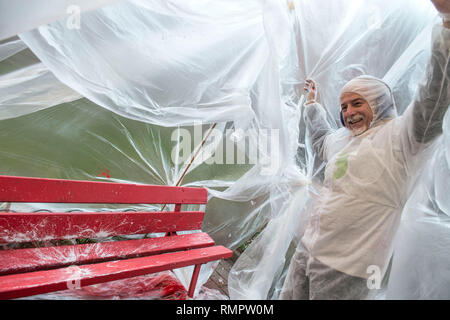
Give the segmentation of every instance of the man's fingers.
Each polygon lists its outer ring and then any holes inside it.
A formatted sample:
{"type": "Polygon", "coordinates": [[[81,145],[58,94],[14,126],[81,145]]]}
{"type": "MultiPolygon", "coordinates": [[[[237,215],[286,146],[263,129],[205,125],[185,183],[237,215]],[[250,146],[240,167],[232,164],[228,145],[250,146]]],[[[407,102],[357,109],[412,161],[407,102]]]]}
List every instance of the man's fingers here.
{"type": "Polygon", "coordinates": [[[315,83],[314,81],[310,79],[306,79],[306,84],[308,87],[315,88],[315,83]]]}
{"type": "Polygon", "coordinates": [[[316,87],[315,82],[311,79],[306,79],[305,83],[304,90],[305,93],[311,95],[312,93],[315,97],[316,87]]]}

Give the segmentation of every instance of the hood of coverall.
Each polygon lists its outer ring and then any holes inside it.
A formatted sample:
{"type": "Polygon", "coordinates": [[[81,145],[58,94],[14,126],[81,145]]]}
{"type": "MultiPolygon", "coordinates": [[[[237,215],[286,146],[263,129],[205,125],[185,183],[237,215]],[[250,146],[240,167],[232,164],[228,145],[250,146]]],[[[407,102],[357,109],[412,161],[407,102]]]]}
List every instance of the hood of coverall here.
{"type": "Polygon", "coordinates": [[[366,75],[362,75],[354,78],[345,84],[341,91],[341,95],[344,93],[354,93],[358,94],[366,100],[371,108],[373,113],[373,119],[371,125],[372,126],[379,121],[385,119],[391,119],[397,116],[396,108],[391,89],[384,81],[375,77],[366,75]]]}

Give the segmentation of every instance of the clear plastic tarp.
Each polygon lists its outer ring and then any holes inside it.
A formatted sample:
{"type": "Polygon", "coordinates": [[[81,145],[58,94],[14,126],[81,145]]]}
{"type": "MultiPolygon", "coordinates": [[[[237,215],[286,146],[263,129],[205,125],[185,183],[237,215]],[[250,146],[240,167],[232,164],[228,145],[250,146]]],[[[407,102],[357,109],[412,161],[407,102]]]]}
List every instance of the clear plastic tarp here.
{"type": "MultiPolygon", "coordinates": [[[[292,257],[306,227],[324,179],[325,164],[315,153],[304,121],[303,86],[306,78],[313,78],[319,86],[319,98],[332,129],[339,129],[339,93],[344,84],[355,76],[369,74],[382,79],[391,86],[398,114],[402,115],[413,98],[430,56],[432,28],[440,21],[432,4],[423,0],[313,1],[299,0],[291,1],[277,0],[131,1],[100,1],[93,7],[73,11],[59,10],[59,16],[51,13],[51,1],[35,15],[33,25],[19,4],[10,3],[7,10],[24,13],[8,23],[8,31],[0,42],[0,173],[6,175],[207,187],[208,201],[203,229],[219,243],[235,250],[248,240],[253,239],[235,263],[229,276],[230,299],[278,299],[292,257]]],[[[450,298],[449,212],[449,195],[449,114],[444,119],[444,134],[435,141],[414,189],[409,190],[395,242],[393,257],[381,298],[450,298]]],[[[41,204],[23,205],[2,203],[0,208],[39,210],[45,207],[41,204]]],[[[213,271],[213,263],[202,268],[199,289],[213,271]]],[[[186,286],[193,269],[177,270],[177,275],[186,286]]],[[[133,210],[148,209],[148,206],[135,206],[133,210]]],[[[76,210],[89,210],[90,205],[76,210]]],[[[48,209],[60,209],[56,204],[48,209]]]]}

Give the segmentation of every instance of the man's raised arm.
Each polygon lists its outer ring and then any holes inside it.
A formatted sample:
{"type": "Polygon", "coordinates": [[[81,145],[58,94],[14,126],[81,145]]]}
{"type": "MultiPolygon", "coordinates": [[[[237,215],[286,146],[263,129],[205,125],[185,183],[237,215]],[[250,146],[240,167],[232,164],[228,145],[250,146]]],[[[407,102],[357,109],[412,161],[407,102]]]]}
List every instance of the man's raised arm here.
{"type": "Polygon", "coordinates": [[[316,153],[322,160],[327,161],[325,151],[325,140],[328,135],[333,132],[333,130],[327,120],[327,116],[325,111],[323,107],[315,101],[317,89],[316,85],[313,80],[307,78],[306,83],[304,90],[306,98],[305,107],[304,119],[306,124],[309,136],[312,141],[312,145],[316,153]]]}
{"type": "MultiPolygon", "coordinates": [[[[443,22],[433,27],[432,40],[431,55],[427,65],[425,74],[420,83],[411,106],[405,113],[407,124],[408,135],[411,139],[410,144],[413,153],[422,147],[420,146],[431,141],[442,133],[442,125],[444,116],[450,103],[450,68],[449,64],[450,52],[450,18],[446,22],[443,18],[443,22]]],[[[450,16],[450,0],[441,1],[435,0],[433,3],[440,12],[450,16]]]]}

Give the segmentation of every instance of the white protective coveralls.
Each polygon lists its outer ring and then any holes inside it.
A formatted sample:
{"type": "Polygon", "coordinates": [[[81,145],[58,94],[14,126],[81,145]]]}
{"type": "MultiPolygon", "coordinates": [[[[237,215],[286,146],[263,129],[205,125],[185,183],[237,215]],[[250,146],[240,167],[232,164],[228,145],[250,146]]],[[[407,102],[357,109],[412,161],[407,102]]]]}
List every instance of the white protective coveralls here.
{"type": "Polygon", "coordinates": [[[369,103],[374,115],[370,128],[360,135],[352,136],[350,130],[343,128],[333,131],[327,122],[325,109],[318,103],[308,104],[305,108],[305,120],[315,152],[326,162],[324,181],[318,200],[309,216],[305,232],[291,262],[280,299],[362,299],[370,297],[377,290],[371,290],[366,286],[373,271],[379,269],[381,277],[384,276],[392,254],[394,238],[399,225],[402,210],[413,185],[433,149],[434,141],[442,132],[442,121],[450,102],[449,78],[450,30],[439,24],[432,29],[432,53],[423,78],[410,105],[401,116],[396,117],[395,104],[389,87],[380,80],[367,76],[357,77],[345,85],[342,92],[353,92],[359,94],[369,103]]]}

